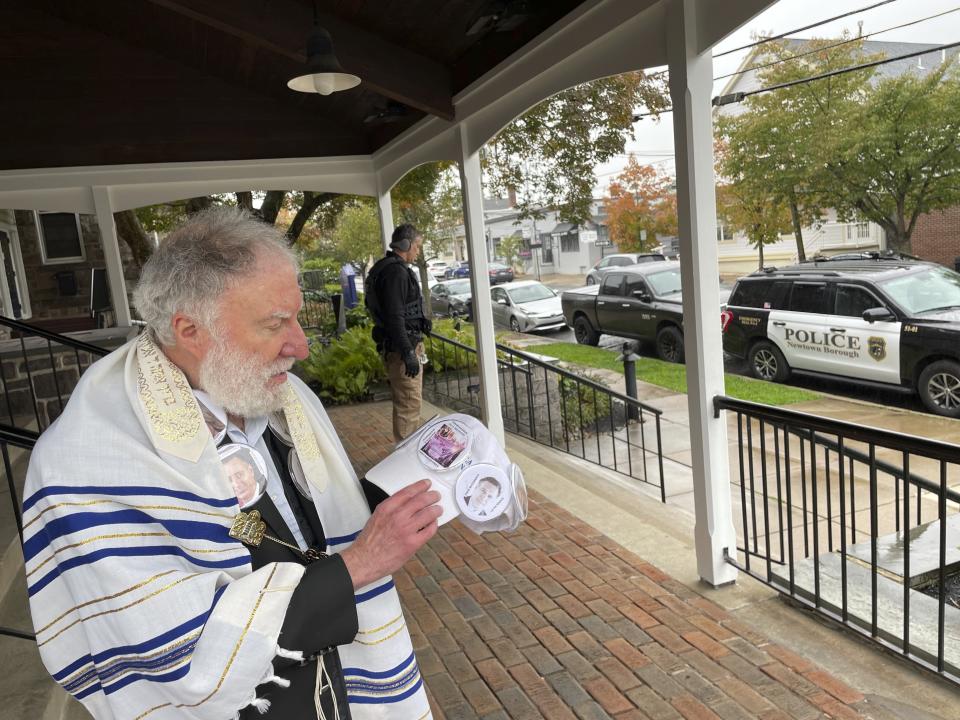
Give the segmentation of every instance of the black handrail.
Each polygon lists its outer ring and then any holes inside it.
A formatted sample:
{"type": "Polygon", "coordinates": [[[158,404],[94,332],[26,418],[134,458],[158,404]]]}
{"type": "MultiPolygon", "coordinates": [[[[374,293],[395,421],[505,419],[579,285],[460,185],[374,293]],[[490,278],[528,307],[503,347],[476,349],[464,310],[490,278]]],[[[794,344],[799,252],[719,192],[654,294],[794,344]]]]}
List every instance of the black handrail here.
{"type": "Polygon", "coordinates": [[[793,426],[802,426],[809,430],[825,432],[864,442],[894,445],[912,453],[934,457],[952,463],[960,463],[960,446],[940,441],[878,428],[870,427],[787,409],[732,398],[725,396],[715,396],[714,401],[714,413],[717,418],[721,410],[731,410],[748,414],[761,414],[765,420],[793,426]]]}
{"type": "Polygon", "coordinates": [[[0,325],[8,327],[28,336],[35,336],[99,356],[104,356],[111,351],[104,348],[77,340],[69,336],[45,330],[30,324],[0,315],[0,325]]]}
{"type": "MultiPolygon", "coordinates": [[[[30,451],[39,437],[39,433],[6,425],[0,423],[0,456],[2,456],[3,472],[6,477],[9,495],[20,542],[23,543],[23,526],[21,504],[14,479],[8,446],[13,446],[30,451]]],[[[0,626],[0,636],[6,636],[35,641],[37,636],[30,632],[4,626],[0,626]]]]}
{"type": "Polygon", "coordinates": [[[69,336],[48,331],[20,321],[0,316],[0,325],[15,331],[19,336],[3,343],[5,354],[4,359],[22,361],[19,372],[26,377],[18,377],[17,364],[13,364],[13,376],[8,378],[8,362],[0,363],[0,386],[5,404],[4,414],[11,427],[20,421],[29,426],[35,421],[37,430],[46,427],[65,406],[65,399],[72,391],[72,386],[92,360],[108,354],[110,350],[78,340],[69,336]],[[72,375],[62,355],[73,356],[77,375],[72,375]],[[22,400],[25,389],[29,394],[29,406],[24,405],[22,400]],[[27,339],[35,340],[29,349],[27,339]],[[41,376],[50,383],[42,381],[41,376]]]}
{"type": "MultiPolygon", "coordinates": [[[[575,381],[629,404],[634,405],[656,416],[662,416],[662,410],[600,384],[588,378],[542,360],[520,350],[499,343],[494,346],[498,352],[517,357],[528,363],[546,368],[561,376],[575,381]]],[[[470,353],[476,353],[476,349],[451,338],[434,333],[432,336],[444,342],[455,346],[470,353]]],[[[506,361],[499,360],[500,365],[506,361]]],[[[523,372],[522,368],[517,370],[523,372]]]]}
{"type": "MultiPolygon", "coordinates": [[[[499,372],[498,389],[501,395],[505,429],[658,488],[662,502],[666,502],[661,431],[662,410],[610,388],[589,378],[505,345],[495,344],[499,372]],[[649,473],[648,460],[656,466],[649,473]],[[640,452],[635,463],[634,452],[640,452]]],[[[480,409],[475,393],[480,387],[473,379],[480,374],[476,349],[457,340],[434,333],[427,342],[439,344],[427,352],[435,359],[433,382],[424,389],[436,394],[442,403],[444,399],[452,401],[454,407],[466,405],[475,411],[480,409]]]]}
{"type": "MultiPolygon", "coordinates": [[[[812,437],[818,444],[859,462],[866,464],[871,462],[869,455],[853,448],[848,447],[820,434],[802,430],[792,427],[791,432],[808,440],[812,437]]],[[[938,483],[932,482],[923,477],[910,472],[905,473],[902,468],[882,460],[874,458],[872,462],[879,470],[899,479],[906,479],[913,485],[932,493],[939,493],[941,489],[938,483]]],[[[960,493],[947,488],[945,495],[947,499],[953,502],[960,503],[960,493]]]]}
{"type": "Polygon", "coordinates": [[[32,450],[39,437],[40,433],[27,429],[18,428],[0,423],[0,443],[4,443],[18,447],[23,449],[32,450]]]}
{"type": "Polygon", "coordinates": [[[729,547],[724,560],[790,598],[949,680],[960,685],[960,655],[947,640],[946,606],[960,607],[948,580],[951,569],[947,563],[947,527],[960,513],[960,493],[948,488],[948,476],[960,468],[960,447],[944,442],[719,396],[714,398],[714,411],[731,410],[737,427],[740,513],[737,545],[729,547]],[[927,566],[918,571],[910,559],[932,540],[936,544],[922,551],[927,566]],[[859,600],[851,600],[853,588],[860,588],[859,600]],[[765,439],[772,434],[773,453],[765,439]],[[791,445],[800,449],[792,458],[791,445]],[[864,452],[849,445],[865,445],[864,452]],[[930,478],[917,473],[919,466],[930,478]]]}

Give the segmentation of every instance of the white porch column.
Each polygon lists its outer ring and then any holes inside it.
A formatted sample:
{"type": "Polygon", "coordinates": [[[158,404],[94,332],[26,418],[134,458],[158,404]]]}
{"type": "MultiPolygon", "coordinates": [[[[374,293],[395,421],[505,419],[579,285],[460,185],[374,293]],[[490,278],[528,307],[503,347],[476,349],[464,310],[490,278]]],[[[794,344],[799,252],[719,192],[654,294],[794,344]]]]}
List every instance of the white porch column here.
{"type": "Polygon", "coordinates": [[[735,531],[732,523],[725,412],[718,420],[714,418],[712,397],[724,393],[723,359],[720,323],[718,257],[715,233],[716,215],[711,108],[712,62],[710,48],[701,49],[698,36],[698,0],[673,0],[668,9],[668,59],[674,124],[685,349],[696,521],[695,538],[699,577],[715,587],[736,580],[737,570],[723,561],[724,548],[735,553],[735,531]]]}
{"type": "Polygon", "coordinates": [[[131,318],[121,257],[119,249],[119,241],[114,220],[109,186],[93,186],[92,192],[105,260],[106,270],[117,327],[131,327],[131,318]]]}
{"type": "Polygon", "coordinates": [[[502,416],[490,290],[482,200],[482,187],[479,148],[473,149],[468,142],[467,129],[461,125],[459,129],[460,160],[459,165],[460,171],[467,253],[470,266],[470,279],[474,308],[474,324],[480,375],[480,400],[482,420],[503,446],[504,442],[504,430],[502,416]]]}
{"type": "Polygon", "coordinates": [[[391,193],[388,189],[382,189],[379,176],[377,179],[377,188],[378,214],[380,222],[384,251],[388,251],[394,226],[393,222],[391,193]]]}

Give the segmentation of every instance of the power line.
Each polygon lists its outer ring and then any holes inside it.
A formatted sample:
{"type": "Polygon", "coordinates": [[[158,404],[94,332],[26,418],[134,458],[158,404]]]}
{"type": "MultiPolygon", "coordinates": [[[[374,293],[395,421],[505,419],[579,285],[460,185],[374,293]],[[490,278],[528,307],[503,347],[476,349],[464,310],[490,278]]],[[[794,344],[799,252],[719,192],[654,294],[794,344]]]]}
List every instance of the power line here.
{"type": "MultiPolygon", "coordinates": [[[[895,1],[896,0],[884,0],[875,4],[826,19],[770,37],[765,37],[755,42],[730,50],[713,55],[714,59],[784,38],[790,35],[830,23],[839,19],[870,10],[895,1]]],[[[939,14],[926,18],[872,33],[857,39],[887,32],[938,17],[939,14]]],[[[664,69],[644,74],[648,78],[653,78],[669,74],[669,69],[664,69]]],[[[714,82],[740,73],[736,72],[714,78],[714,82]]],[[[856,39],[819,49],[829,49],[848,42],[854,42],[856,39]]],[[[634,118],[654,115],[658,113],[644,113],[634,118]]],[[[943,15],[955,11],[960,8],[954,8],[939,15],[943,15]]],[[[767,66],[759,66],[751,69],[760,69],[767,66]]],[[[778,62],[785,62],[794,58],[789,58],[778,62]]]]}
{"type": "MultiPolygon", "coordinates": [[[[623,173],[624,169],[623,168],[616,170],[612,170],[605,172],[595,174],[597,179],[614,175],[618,175],[623,173]]],[[[675,161],[675,157],[670,157],[646,163],[643,165],[651,165],[668,164],[675,161]]]]}
{"type": "Polygon", "coordinates": [[[632,156],[643,157],[673,156],[674,152],[672,149],[663,149],[665,150],[649,151],[638,150],[627,152],[611,154],[611,157],[622,157],[624,158],[632,156]]]}
{"type": "Polygon", "coordinates": [[[749,44],[716,54],[712,57],[720,57],[754,47],[758,46],[765,43],[784,38],[789,35],[811,29],[849,16],[868,11],[875,8],[894,2],[896,0],[883,0],[881,1],[859,9],[851,11],[795,29],[770,37],[761,39],[749,44]]]}
{"type": "Polygon", "coordinates": [[[738,103],[750,96],[820,80],[901,60],[949,49],[960,46],[960,41],[937,46],[923,50],[848,67],[835,70],[815,76],[786,82],[767,87],[749,91],[743,91],[715,97],[712,101],[712,106],[720,106],[729,104],[738,103]]]}
{"type": "Polygon", "coordinates": [[[809,55],[818,53],[848,44],[859,42],[867,38],[907,27],[944,16],[955,12],[960,11],[960,6],[936,14],[869,33],[821,47],[816,48],[785,58],[754,66],[741,71],[737,71],[713,78],[714,82],[751,71],[761,70],[798,59],[809,55]]]}
{"type": "Polygon", "coordinates": [[[668,107],[656,112],[649,112],[634,114],[631,121],[636,122],[640,120],[645,117],[658,116],[665,113],[672,112],[672,107],[668,107]]]}
{"type": "MultiPolygon", "coordinates": [[[[950,49],[960,46],[960,41],[935,46],[922,50],[839,69],[813,76],[754,90],[731,93],[727,95],[714,97],[711,104],[716,107],[729,104],[738,103],[750,96],[807,83],[881,65],[950,49]]],[[[645,117],[655,116],[673,111],[672,106],[656,112],[637,113],[632,116],[632,121],[636,122],[645,117]]]]}

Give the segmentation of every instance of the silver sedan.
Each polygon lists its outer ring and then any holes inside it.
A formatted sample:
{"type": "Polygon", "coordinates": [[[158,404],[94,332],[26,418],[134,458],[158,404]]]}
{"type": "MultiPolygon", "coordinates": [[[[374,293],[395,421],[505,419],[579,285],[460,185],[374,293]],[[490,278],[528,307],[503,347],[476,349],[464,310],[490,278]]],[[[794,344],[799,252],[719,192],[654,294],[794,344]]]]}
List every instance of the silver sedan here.
{"type": "Polygon", "coordinates": [[[492,310],[495,323],[508,327],[515,332],[525,332],[535,330],[554,330],[566,327],[559,296],[550,288],[537,281],[518,281],[491,288],[492,310]]]}

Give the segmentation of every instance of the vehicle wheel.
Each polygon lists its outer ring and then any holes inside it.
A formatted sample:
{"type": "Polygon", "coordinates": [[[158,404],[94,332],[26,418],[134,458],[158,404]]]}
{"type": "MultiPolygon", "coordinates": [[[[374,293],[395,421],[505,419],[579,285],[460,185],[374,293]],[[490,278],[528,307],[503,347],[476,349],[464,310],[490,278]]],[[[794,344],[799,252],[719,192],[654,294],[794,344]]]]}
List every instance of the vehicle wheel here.
{"type": "Polygon", "coordinates": [[[674,363],[684,363],[684,345],[683,336],[680,330],[674,326],[665,326],[658,331],[656,338],[656,348],[658,357],[662,360],[674,363]]]}
{"type": "Polygon", "coordinates": [[[930,364],[923,371],[920,376],[917,389],[923,404],[932,412],[939,415],[956,418],[960,417],[960,364],[949,360],[941,360],[930,364]]]}
{"type": "Polygon", "coordinates": [[[587,276],[586,281],[586,285],[590,286],[596,284],[596,280],[591,276],[587,276]]]}
{"type": "Polygon", "coordinates": [[[748,360],[752,374],[759,379],[774,382],[785,382],[789,376],[790,369],[781,351],[772,343],[768,341],[760,341],[751,348],[748,356],[748,360]]]}
{"type": "Polygon", "coordinates": [[[598,345],[600,335],[595,331],[587,318],[581,315],[574,320],[574,330],[575,338],[578,344],[583,344],[595,346],[598,345]]]}
{"type": "Polygon", "coordinates": [[[448,305],[447,312],[447,316],[453,318],[457,317],[459,315],[455,309],[452,305],[448,305]]]}
{"type": "Polygon", "coordinates": [[[512,331],[516,333],[521,332],[520,324],[516,317],[511,317],[510,322],[510,326],[512,331]]]}

